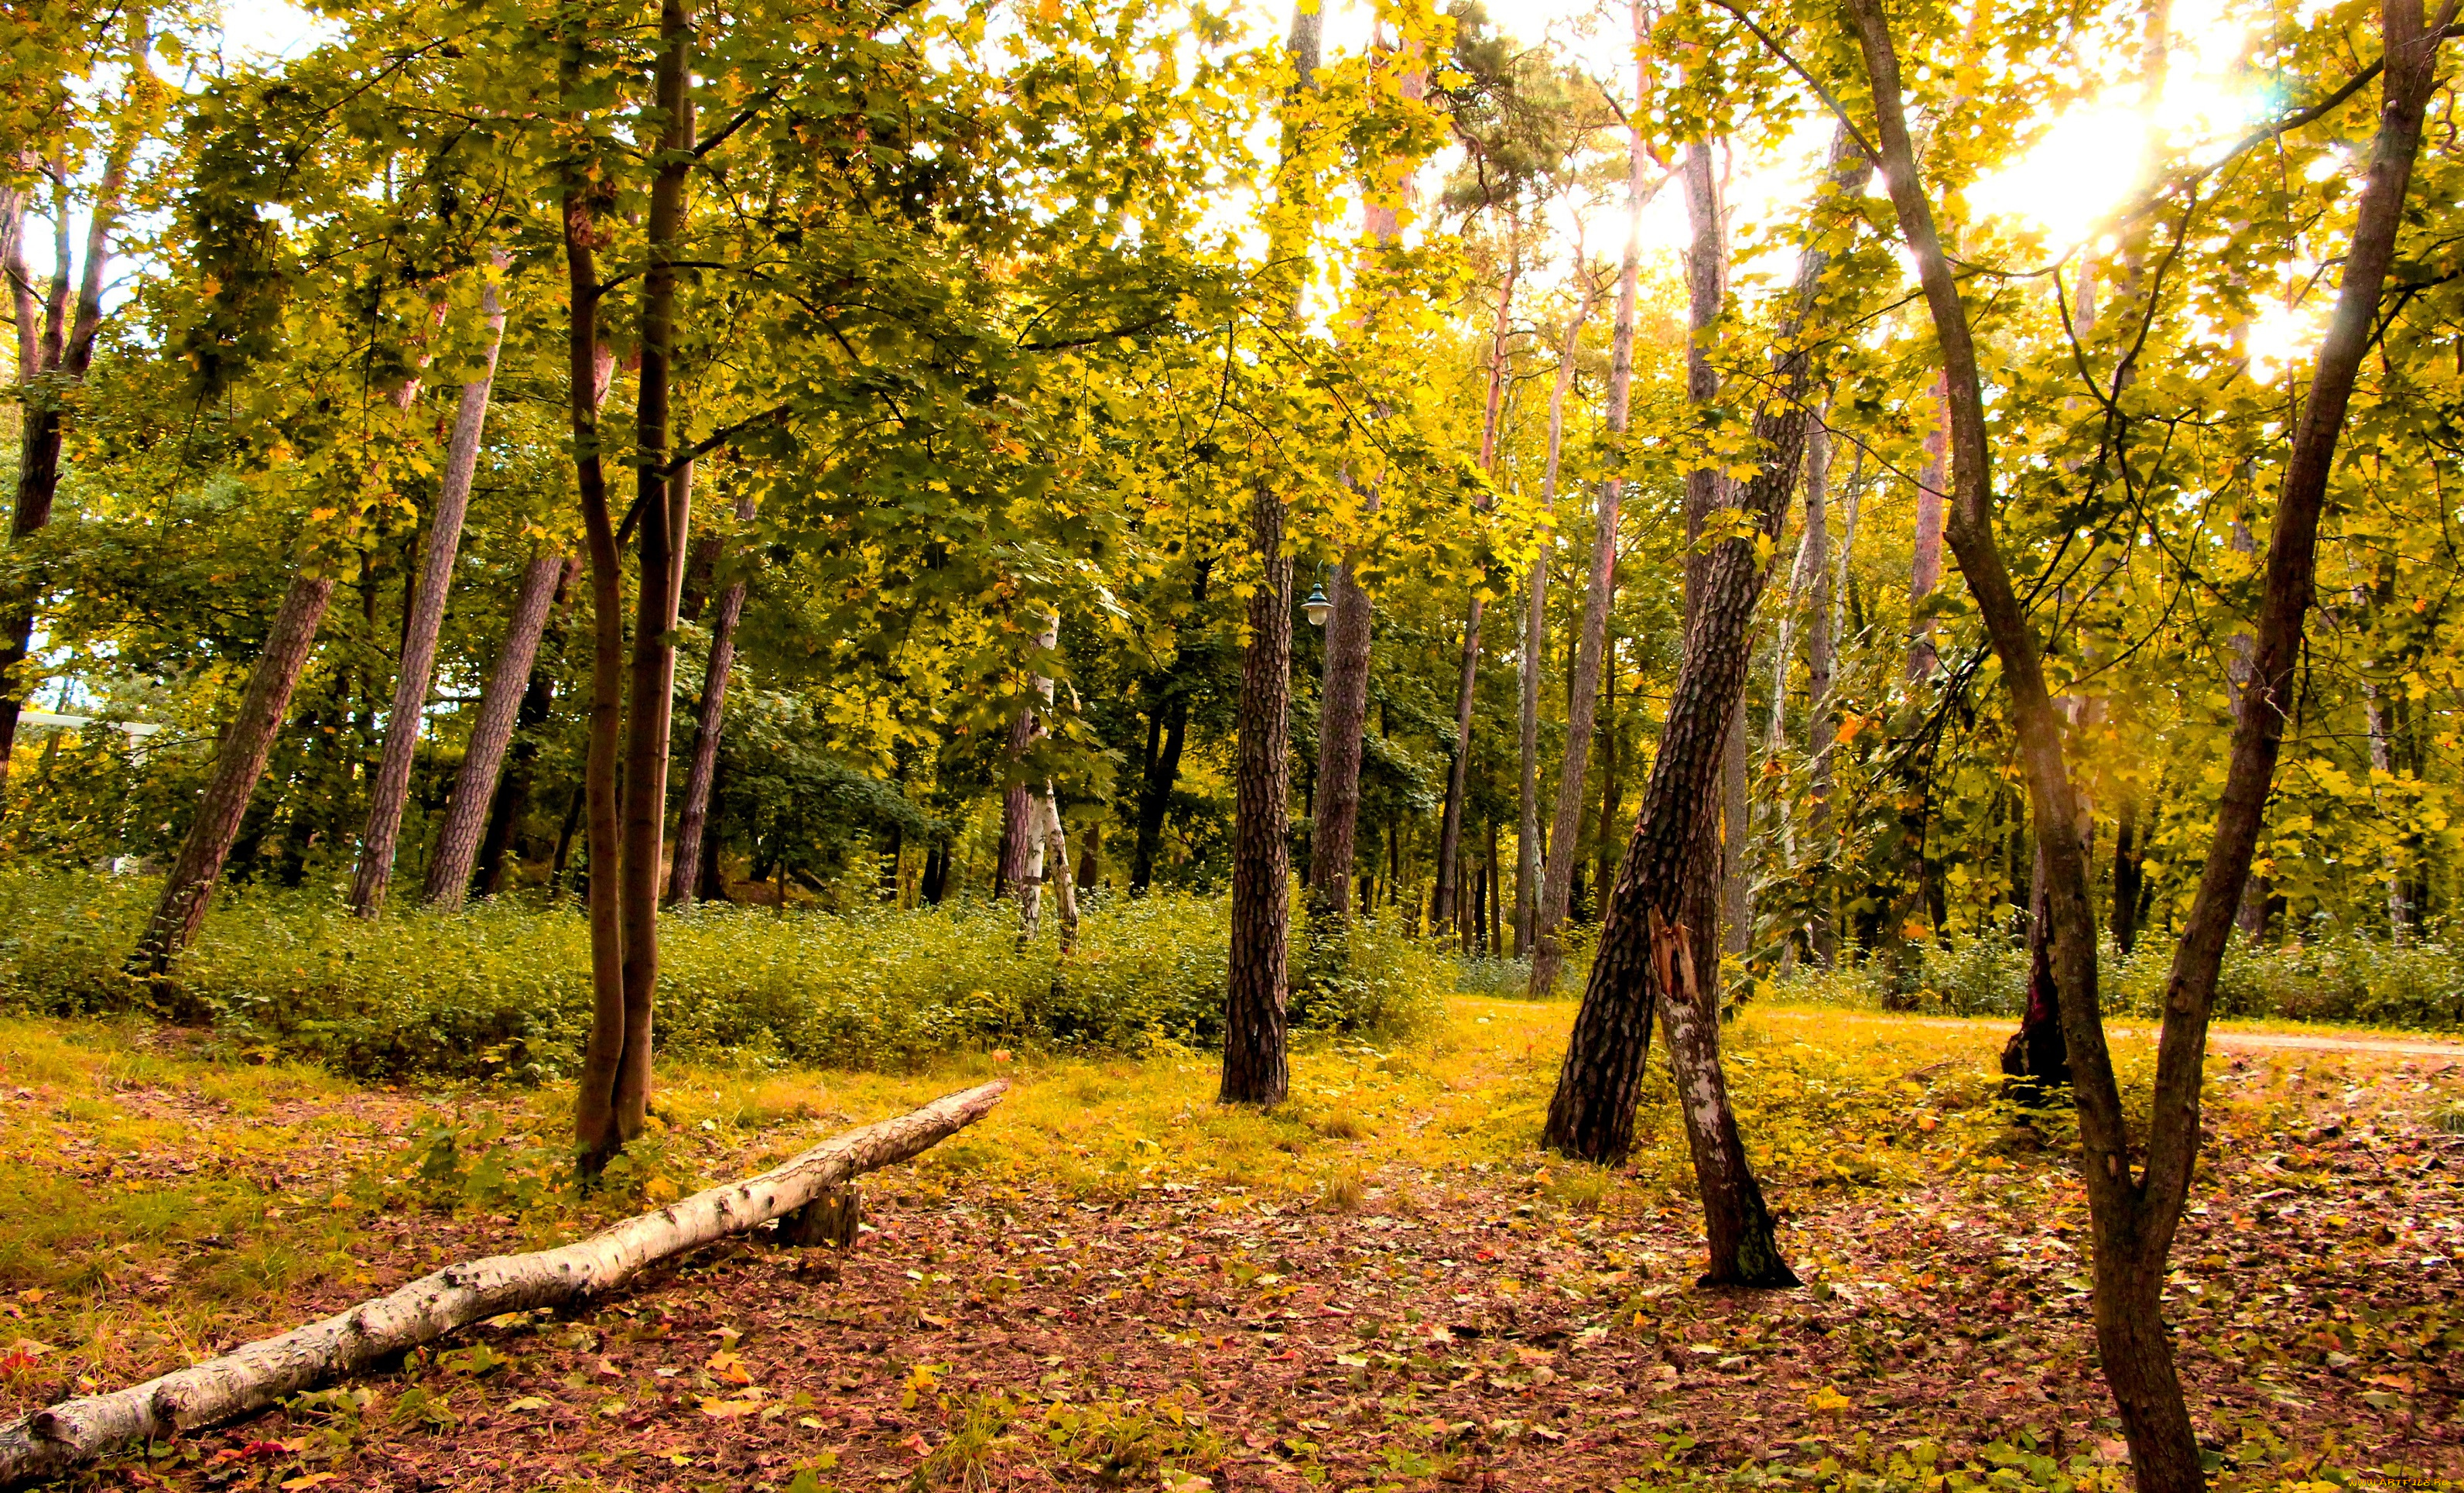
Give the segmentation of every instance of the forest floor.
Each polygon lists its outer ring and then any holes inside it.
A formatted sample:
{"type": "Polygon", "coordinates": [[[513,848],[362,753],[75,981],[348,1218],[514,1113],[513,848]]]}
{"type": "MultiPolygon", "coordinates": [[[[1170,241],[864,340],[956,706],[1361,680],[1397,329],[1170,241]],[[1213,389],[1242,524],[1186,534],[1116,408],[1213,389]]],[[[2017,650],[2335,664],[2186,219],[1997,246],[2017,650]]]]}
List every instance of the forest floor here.
{"type": "MultiPolygon", "coordinates": [[[[220,1048],[209,1035],[119,1023],[0,1021],[0,1415],[135,1379],[345,1306],[451,1260],[539,1245],[999,1070],[1023,1081],[991,1118],[866,1188],[868,1232],[845,1254],[740,1240],[673,1262],[579,1313],[504,1318],[379,1372],[91,1474],[78,1486],[511,1490],[1131,1487],[1176,1489],[1661,1488],[1709,1481],[1926,1489],[2126,1486],[2087,1328],[2083,1206],[2060,1123],[2021,1123],[1994,1098],[1998,1026],[1781,1007],[1750,1009],[1727,1038],[1742,1116],[1805,1289],[1767,1294],[1699,1288],[1698,1212],[1661,1067],[1645,1096],[1645,1149],[1618,1172],[1562,1164],[1532,1150],[1572,1007],[1463,999],[1437,1030],[1391,1046],[1323,1041],[1296,1055],[1293,1104],[1267,1116],[1217,1108],[1207,1055],[1013,1063],[986,1054],[910,1076],[683,1070],[663,1074],[657,1133],[604,1192],[582,1199],[564,1183],[556,1089],[378,1090],[220,1048]]],[[[2464,1053],[2379,1049],[2337,1051],[2224,1042],[2211,1064],[2211,1138],[2168,1300],[2201,1427],[2229,1483],[2424,1487],[2464,1477],[2464,1053]]],[[[2142,1032],[2116,1041],[2123,1074],[2145,1085],[2152,1048],[2142,1032]]]]}

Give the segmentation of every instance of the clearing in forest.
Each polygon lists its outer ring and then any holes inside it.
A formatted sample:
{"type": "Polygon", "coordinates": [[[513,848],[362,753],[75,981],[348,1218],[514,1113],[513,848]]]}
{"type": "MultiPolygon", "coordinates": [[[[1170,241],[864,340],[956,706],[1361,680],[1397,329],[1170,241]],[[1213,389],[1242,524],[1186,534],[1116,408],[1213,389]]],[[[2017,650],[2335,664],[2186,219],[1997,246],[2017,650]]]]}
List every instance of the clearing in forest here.
{"type": "MultiPolygon", "coordinates": [[[[1159,1053],[1142,1062],[965,1060],[912,1076],[676,1071],[658,1097],[662,1130],[590,1200],[566,1190],[558,1090],[376,1091],[133,1024],[0,1022],[0,1414],[133,1380],[375,1294],[448,1261],[559,1241],[700,1180],[746,1173],[842,1126],[908,1107],[987,1069],[1015,1070],[1021,1087],[988,1120],[867,1187],[868,1231],[850,1252],[787,1249],[759,1236],[691,1255],[574,1315],[504,1318],[376,1373],[94,1474],[90,1485],[391,1490],[1132,1486],[1176,1488],[1659,1487],[1744,1472],[1752,1481],[2123,1486],[2122,1451],[2087,1333],[2084,1218],[2058,1121],[2020,1124],[1995,1100],[1998,1027],[1789,1008],[1750,1009],[1728,1036],[1743,1117],[1806,1289],[1770,1294],[1697,1289],[1699,1222],[1661,1071],[1645,1100],[1645,1148],[1618,1173],[1546,1160],[1532,1149],[1571,1008],[1458,998],[1439,1027],[1403,1045],[1326,1043],[1296,1055],[1294,1103],[1269,1115],[1216,1107],[1211,1055],[1159,1053]]],[[[2238,1046],[2227,1033],[2211,1062],[2211,1138],[2168,1300],[2204,1433],[2227,1481],[2255,1486],[2375,1472],[2464,1475],[2455,1365],[2464,1319],[2454,1258],[2464,1244],[2464,1053],[2238,1046]]],[[[2145,1077],[2146,1042],[2119,1043],[2126,1071],[2145,1077]]]]}

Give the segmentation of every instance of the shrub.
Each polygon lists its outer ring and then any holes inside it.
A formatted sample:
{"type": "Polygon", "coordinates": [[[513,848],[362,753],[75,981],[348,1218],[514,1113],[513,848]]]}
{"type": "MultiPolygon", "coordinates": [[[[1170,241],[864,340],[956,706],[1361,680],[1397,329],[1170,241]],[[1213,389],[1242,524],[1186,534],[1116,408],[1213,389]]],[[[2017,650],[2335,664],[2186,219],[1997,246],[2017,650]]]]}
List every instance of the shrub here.
{"type": "MultiPolygon", "coordinates": [[[[2216,1015],[2442,1030],[2464,1030],[2464,954],[2443,940],[2416,940],[2401,946],[2341,931],[2314,940],[2269,948],[2237,940],[2230,947],[2218,979],[2216,1015]]],[[[2021,939],[1979,936],[1955,940],[1949,948],[1922,945],[1902,1005],[1915,1011],[1962,1016],[1997,1016],[2016,1020],[2025,1006],[2029,955],[2021,939]]],[[[2100,954],[2100,995],[2107,1014],[2158,1020],[2174,946],[2162,937],[2148,937],[2127,955],[2106,943],[2100,954]]],[[[1827,971],[1804,965],[1774,982],[1779,998],[1866,1007],[1883,1007],[1895,975],[1877,955],[1827,971]]]]}
{"type": "MultiPolygon", "coordinates": [[[[590,1007],[587,925],[574,905],[483,904],[452,914],[408,910],[367,923],[321,894],[244,889],[222,899],[166,989],[148,989],[120,970],[156,893],[149,884],[20,867],[0,870],[0,998],[18,1007],[60,1012],[167,1001],[247,1042],[311,1058],[356,1076],[548,1077],[573,1069],[586,1035],[590,1007]]],[[[663,917],[657,1043],[670,1056],[874,1068],[906,1067],[943,1051],[991,1046],[1135,1051],[1220,1039],[1229,915],[1222,900],[1160,895],[1090,900],[1077,955],[1061,960],[1050,930],[1027,952],[1015,949],[1015,912],[979,904],[906,912],[789,913],[709,904],[663,917]]],[[[1316,970],[1295,992],[1295,1022],[1317,1029],[1396,1032],[1422,1021],[1454,979],[1447,957],[1384,925],[1363,924],[1324,966],[1297,946],[1293,968],[1316,970]]]]}

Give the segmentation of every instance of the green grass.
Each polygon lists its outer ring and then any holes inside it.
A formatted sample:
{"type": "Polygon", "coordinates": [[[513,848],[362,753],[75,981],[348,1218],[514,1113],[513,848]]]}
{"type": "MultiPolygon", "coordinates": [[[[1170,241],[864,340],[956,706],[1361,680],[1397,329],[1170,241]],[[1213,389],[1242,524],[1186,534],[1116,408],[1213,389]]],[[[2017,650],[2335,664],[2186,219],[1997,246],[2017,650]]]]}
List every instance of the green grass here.
{"type": "MultiPolygon", "coordinates": [[[[152,884],[20,866],[0,873],[0,999],[21,1010],[59,1013],[151,1007],[211,1025],[229,1042],[263,1055],[306,1058],[353,1076],[554,1079],[576,1069],[589,1017],[587,928],[576,906],[486,905],[448,915],[411,910],[367,923],[322,894],[254,891],[226,893],[165,985],[140,985],[120,965],[151,906],[152,884]]],[[[1228,933],[1225,902],[1160,895],[1092,902],[1077,954],[1064,959],[1050,932],[1027,951],[1016,949],[1014,909],[975,905],[831,916],[708,906],[663,918],[657,1039],[665,1059],[899,1070],[957,1050],[1148,1052],[1212,1043],[1220,1034],[1228,933]]],[[[1377,924],[1353,930],[1341,950],[1311,950],[1296,921],[1294,1020],[1321,1030],[1397,1033],[1425,1020],[1456,979],[1451,956],[1377,924]]]]}

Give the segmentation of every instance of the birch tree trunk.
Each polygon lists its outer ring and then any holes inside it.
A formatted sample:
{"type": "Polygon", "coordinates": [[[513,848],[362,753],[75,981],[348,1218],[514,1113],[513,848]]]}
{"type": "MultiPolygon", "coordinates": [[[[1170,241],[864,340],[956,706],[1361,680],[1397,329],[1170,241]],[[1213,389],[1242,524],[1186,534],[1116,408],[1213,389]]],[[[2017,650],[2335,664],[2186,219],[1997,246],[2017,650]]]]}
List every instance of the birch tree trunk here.
{"type": "Polygon", "coordinates": [[[66,1401],[0,1426],[0,1487],[60,1476],[135,1441],[169,1437],[243,1417],[322,1381],[354,1372],[496,1315],[571,1304],[615,1288],[662,1260],[788,1216],[863,1174],[913,1158],[990,1111],[1009,1087],[998,1081],[943,1097],[913,1112],[839,1134],[756,1176],[715,1187],[559,1248],[452,1264],[331,1317],[121,1391],[66,1401]]]}
{"type": "MultiPolygon", "coordinates": [[[[443,620],[477,462],[505,318],[493,281],[484,291],[484,310],[491,332],[482,376],[462,387],[435,507],[432,512],[414,601],[408,615],[380,763],[371,786],[369,809],[348,902],[359,917],[371,918],[381,913],[388,889],[443,620]]],[[[493,256],[498,274],[510,260],[501,250],[493,256]]]]}
{"type": "Polygon", "coordinates": [[[495,666],[484,685],[468,743],[425,878],[424,898],[429,905],[453,910],[464,902],[507,750],[513,737],[551,608],[574,563],[554,545],[543,546],[525,571],[495,666]]]}

